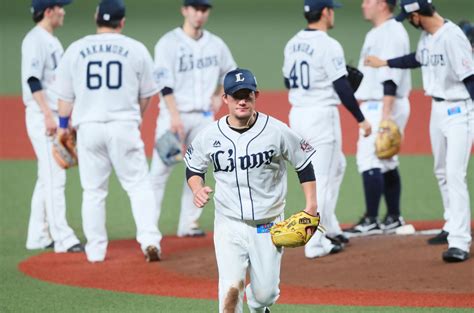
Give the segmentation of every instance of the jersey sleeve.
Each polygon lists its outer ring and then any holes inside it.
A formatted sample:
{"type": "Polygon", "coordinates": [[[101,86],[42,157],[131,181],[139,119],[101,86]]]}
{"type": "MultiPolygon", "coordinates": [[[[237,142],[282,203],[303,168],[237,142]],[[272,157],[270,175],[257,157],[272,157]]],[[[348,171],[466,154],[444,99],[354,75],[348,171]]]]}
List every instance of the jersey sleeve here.
{"type": "Polygon", "coordinates": [[[282,70],[283,77],[288,79],[290,76],[291,67],[291,63],[287,55],[287,51],[288,43],[285,47],[284,52],[284,60],[282,70]]]}
{"type": "Polygon", "coordinates": [[[323,56],[322,64],[324,68],[329,80],[332,82],[345,75],[347,75],[346,64],[343,50],[341,45],[337,41],[333,40],[328,44],[325,52],[323,56]]]}
{"type": "Polygon", "coordinates": [[[315,152],[315,149],[307,142],[287,126],[282,123],[280,127],[281,133],[281,144],[282,154],[284,158],[294,166],[296,171],[298,171],[304,168],[311,162],[311,158],[315,152]]]}
{"type": "Polygon", "coordinates": [[[73,59],[74,51],[73,45],[66,50],[56,70],[56,76],[55,81],[51,88],[52,92],[53,92],[57,95],[59,99],[69,102],[73,102],[75,98],[75,94],[73,86],[73,74],[71,70],[71,66],[73,59]]]}
{"type": "Polygon", "coordinates": [[[222,41],[221,65],[220,72],[219,80],[219,84],[222,85],[224,80],[225,75],[230,71],[236,69],[237,65],[228,46],[222,41]]]}
{"type": "Polygon", "coordinates": [[[158,84],[154,78],[154,66],[152,58],[145,46],[142,46],[143,56],[142,67],[139,74],[139,98],[146,98],[150,97],[159,92],[160,89],[158,84]]]}
{"type": "Polygon", "coordinates": [[[42,48],[43,45],[39,44],[36,39],[31,36],[25,38],[22,44],[22,66],[23,76],[27,81],[30,77],[34,77],[41,81],[46,60],[44,55],[44,51],[42,48]]]}
{"type": "Polygon", "coordinates": [[[205,131],[201,131],[187,148],[184,159],[184,161],[188,169],[194,172],[201,173],[206,173],[209,165],[209,160],[206,156],[205,146],[204,146],[203,142],[205,131]]]}
{"type": "Polygon", "coordinates": [[[446,37],[447,39],[445,43],[447,56],[447,59],[456,75],[459,79],[461,81],[470,76],[474,74],[474,67],[472,49],[470,44],[467,38],[461,33],[456,33],[446,37]]]}
{"type": "Polygon", "coordinates": [[[154,56],[154,72],[155,82],[162,88],[166,87],[174,89],[175,88],[174,65],[174,58],[171,52],[173,49],[170,48],[167,43],[168,42],[167,37],[162,37],[157,43],[155,47],[154,56]]]}

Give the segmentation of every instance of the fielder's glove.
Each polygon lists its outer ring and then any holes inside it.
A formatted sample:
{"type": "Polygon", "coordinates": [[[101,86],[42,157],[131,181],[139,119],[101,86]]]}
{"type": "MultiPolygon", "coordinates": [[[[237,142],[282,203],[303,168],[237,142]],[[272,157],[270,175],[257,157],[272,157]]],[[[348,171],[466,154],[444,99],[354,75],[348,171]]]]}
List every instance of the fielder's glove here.
{"type": "Polygon", "coordinates": [[[56,135],[53,141],[52,153],[55,160],[61,168],[66,169],[74,166],[78,164],[78,160],[76,146],[76,132],[74,130],[64,133],[60,136],[56,135]]]}
{"type": "Polygon", "coordinates": [[[383,120],[380,124],[375,144],[376,148],[376,154],[378,158],[383,159],[388,159],[392,157],[398,153],[400,149],[401,141],[401,133],[397,125],[394,121],[390,120],[383,120]]]}
{"type": "Polygon", "coordinates": [[[348,65],[346,65],[346,68],[348,73],[347,77],[352,88],[354,92],[356,92],[360,85],[364,75],[363,74],[363,73],[356,68],[348,65]]]}
{"type": "Polygon", "coordinates": [[[272,226],[270,230],[271,237],[273,242],[276,247],[295,247],[304,246],[318,229],[320,219],[318,212],[315,217],[303,211],[302,211],[291,216],[283,221],[272,226]],[[312,231],[308,235],[307,229],[312,227],[312,231]]]}
{"type": "Polygon", "coordinates": [[[157,150],[158,154],[165,165],[170,166],[178,163],[183,160],[183,148],[182,144],[179,139],[177,134],[168,131],[156,140],[155,147],[157,150]]]}

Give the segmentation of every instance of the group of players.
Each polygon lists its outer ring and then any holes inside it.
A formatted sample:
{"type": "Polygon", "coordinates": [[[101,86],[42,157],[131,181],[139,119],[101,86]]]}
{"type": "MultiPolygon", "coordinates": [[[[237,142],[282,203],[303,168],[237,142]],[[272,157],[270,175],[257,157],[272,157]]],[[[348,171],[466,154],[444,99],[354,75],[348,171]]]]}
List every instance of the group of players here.
{"type": "Polygon", "coordinates": [[[156,139],[168,131],[176,134],[187,148],[185,160],[187,166],[177,236],[204,236],[197,222],[214,189],[205,185],[205,175],[211,163],[216,181],[214,199],[216,208],[214,239],[219,275],[219,311],[242,312],[242,299],[245,291],[251,312],[269,312],[268,307],[277,300],[282,250],[273,246],[268,229],[282,219],[287,189],[286,160],[296,169],[306,200],[305,212],[314,215],[319,212],[327,233],[316,232],[305,248],[305,257],[316,258],[343,251],[351,236],[391,232],[404,224],[400,209],[401,184],[397,157],[381,161],[375,154],[376,127],[382,120],[393,119],[403,132],[411,109],[408,98],[411,87],[409,68],[422,67],[424,91],[433,98],[430,127],[436,174],[442,195],[446,222],[441,233],[429,243],[449,243],[442,259],[448,262],[467,261],[471,242],[469,196],[466,181],[466,172],[474,134],[474,70],[471,45],[459,27],[441,17],[430,0],[401,0],[401,14],[393,18],[397,0],[362,0],[363,17],[374,25],[364,40],[358,67],[365,77],[355,93],[348,80],[343,47],[327,33],[334,25],[335,9],[341,6],[332,0],[304,0],[304,11],[307,27],[290,39],[284,50],[283,74],[291,105],[289,127],[254,108],[258,97],[257,81],[251,71],[238,68],[228,47],[220,38],[204,29],[212,7],[210,0],[184,0],[181,12],[184,18],[183,26],[166,33],[155,46],[154,61],[142,43],[121,34],[125,24],[125,6],[122,0],[101,0],[96,12],[97,33],[73,42],[65,53],[53,30],[63,25],[64,7],[73,0],[32,0],[33,19],[37,25],[25,36],[22,47],[22,83],[28,133],[38,160],[38,177],[32,199],[27,242],[27,249],[54,247],[55,252],[81,252],[83,247],[67,223],[64,193],[66,174],[52,159],[52,135],[61,136],[75,128],[77,135],[80,180],[83,190],[82,214],[86,257],[91,262],[105,261],[108,240],[105,224],[105,202],[111,170],[115,170],[122,186],[128,193],[137,230],[136,236],[147,261],[159,261],[161,234],[157,227],[166,183],[172,168],[163,162],[155,148],[149,171],[139,129],[142,117],[153,95],[160,93],[160,112],[157,122],[156,139]],[[363,218],[350,229],[343,231],[336,217],[335,208],[346,165],[342,149],[341,127],[337,105],[341,102],[358,121],[360,132],[357,148],[357,165],[362,177],[366,206],[363,218]],[[410,54],[409,39],[401,21],[406,18],[423,33],[415,53],[410,54]],[[389,211],[381,223],[378,219],[378,207],[383,195],[389,211]],[[224,102],[230,113],[214,123],[214,116],[224,102]],[[251,283],[245,288],[246,271],[250,273],[251,283]]]}

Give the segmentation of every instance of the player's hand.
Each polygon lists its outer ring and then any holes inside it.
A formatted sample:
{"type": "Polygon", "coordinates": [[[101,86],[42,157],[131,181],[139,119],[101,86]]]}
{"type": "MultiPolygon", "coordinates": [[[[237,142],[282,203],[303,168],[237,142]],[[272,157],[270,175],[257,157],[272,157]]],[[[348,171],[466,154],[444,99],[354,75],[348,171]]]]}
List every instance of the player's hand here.
{"type": "Polygon", "coordinates": [[[171,116],[171,121],[170,130],[173,134],[174,133],[178,134],[180,141],[184,141],[185,137],[184,132],[184,127],[179,115],[180,114],[176,114],[171,116]]]}
{"type": "Polygon", "coordinates": [[[56,132],[57,128],[57,124],[53,115],[54,114],[49,113],[44,115],[44,120],[46,132],[47,137],[48,136],[53,136],[56,132]]]}
{"type": "Polygon", "coordinates": [[[365,60],[364,61],[364,65],[371,67],[377,68],[385,66],[387,66],[387,61],[385,60],[383,60],[375,56],[367,56],[365,60]]]}
{"type": "Polygon", "coordinates": [[[220,109],[222,105],[222,97],[219,95],[213,95],[211,98],[211,109],[215,116],[215,114],[217,114],[220,109]]]}
{"type": "MultiPolygon", "coordinates": [[[[313,216],[316,216],[317,212],[317,207],[313,206],[315,207],[307,207],[303,210],[307,213],[313,216]]],[[[306,233],[309,235],[313,235],[316,230],[316,228],[314,227],[309,227],[306,229],[306,233]]]]}
{"type": "Polygon", "coordinates": [[[361,133],[364,137],[368,137],[372,132],[372,128],[370,123],[366,120],[362,121],[364,122],[359,123],[359,128],[361,133]]]}
{"type": "Polygon", "coordinates": [[[213,191],[209,186],[205,186],[201,188],[196,192],[194,193],[194,197],[193,202],[196,207],[201,208],[203,207],[209,202],[210,198],[210,193],[214,192],[213,191]]]}

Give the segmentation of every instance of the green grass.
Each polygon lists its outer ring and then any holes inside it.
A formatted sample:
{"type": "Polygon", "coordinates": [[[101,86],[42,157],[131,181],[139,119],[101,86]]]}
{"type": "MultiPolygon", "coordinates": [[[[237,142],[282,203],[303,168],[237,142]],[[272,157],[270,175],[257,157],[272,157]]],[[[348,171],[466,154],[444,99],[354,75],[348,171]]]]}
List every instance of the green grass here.
{"type": "MultiPolygon", "coordinates": [[[[208,312],[217,310],[217,301],[197,300],[138,295],[58,285],[39,281],[25,276],[16,267],[20,261],[40,252],[27,251],[24,247],[32,193],[36,170],[36,161],[0,161],[1,190],[0,195],[0,282],[0,312],[172,312],[208,312]]],[[[437,185],[431,170],[433,159],[429,156],[403,156],[401,160],[401,173],[403,180],[403,195],[402,204],[404,217],[409,220],[421,220],[442,219],[442,207],[437,185]]],[[[110,182],[109,195],[107,202],[107,226],[110,239],[134,238],[135,230],[128,199],[114,176],[110,182]]],[[[338,206],[338,216],[341,222],[354,222],[362,213],[363,202],[360,178],[356,170],[354,157],[348,157],[348,166],[341,190],[338,206]]],[[[441,309],[384,308],[323,306],[298,306],[277,304],[271,312],[334,312],[338,313],[353,312],[435,312],[465,312],[469,310],[441,309]]],[[[177,190],[181,190],[183,173],[183,167],[179,167],[172,174],[167,189],[160,227],[165,234],[174,234],[176,230],[180,196],[177,190]]],[[[67,193],[68,221],[83,241],[80,216],[81,194],[77,168],[68,171],[67,193]]],[[[301,209],[303,202],[302,193],[295,174],[290,172],[289,182],[288,206],[294,211],[301,209]]],[[[201,224],[208,230],[212,230],[213,204],[205,209],[201,224]]],[[[468,180],[472,196],[474,184],[474,157],[471,158],[468,180]]]]}
{"type": "MultiPolygon", "coordinates": [[[[305,26],[305,22],[302,16],[302,0],[295,1],[283,0],[246,0],[228,1],[216,1],[207,28],[222,37],[230,47],[239,66],[252,69],[256,75],[262,89],[283,89],[281,70],[283,59],[283,47],[292,35],[305,26]]],[[[0,94],[19,94],[21,89],[20,82],[20,48],[23,37],[33,25],[29,12],[30,1],[0,1],[0,41],[1,45],[0,62],[0,94]]],[[[151,52],[156,42],[161,35],[182,23],[182,18],[179,12],[180,0],[127,0],[127,24],[124,33],[144,42],[151,52]]],[[[336,27],[329,33],[343,44],[348,63],[357,64],[364,37],[371,25],[361,18],[360,0],[340,0],[344,7],[336,11],[336,27]]],[[[67,13],[64,27],[60,28],[56,34],[66,48],[72,41],[95,31],[93,16],[98,1],[86,0],[88,1],[77,1],[66,7],[67,13]]],[[[436,5],[443,16],[456,22],[469,16],[468,12],[472,12],[472,0],[455,0],[456,5],[451,5],[452,0],[436,0],[436,5]]],[[[419,32],[405,22],[406,29],[409,31],[413,50],[419,37],[419,32]]],[[[413,71],[414,87],[419,88],[421,84],[419,71],[413,71]]]]}

